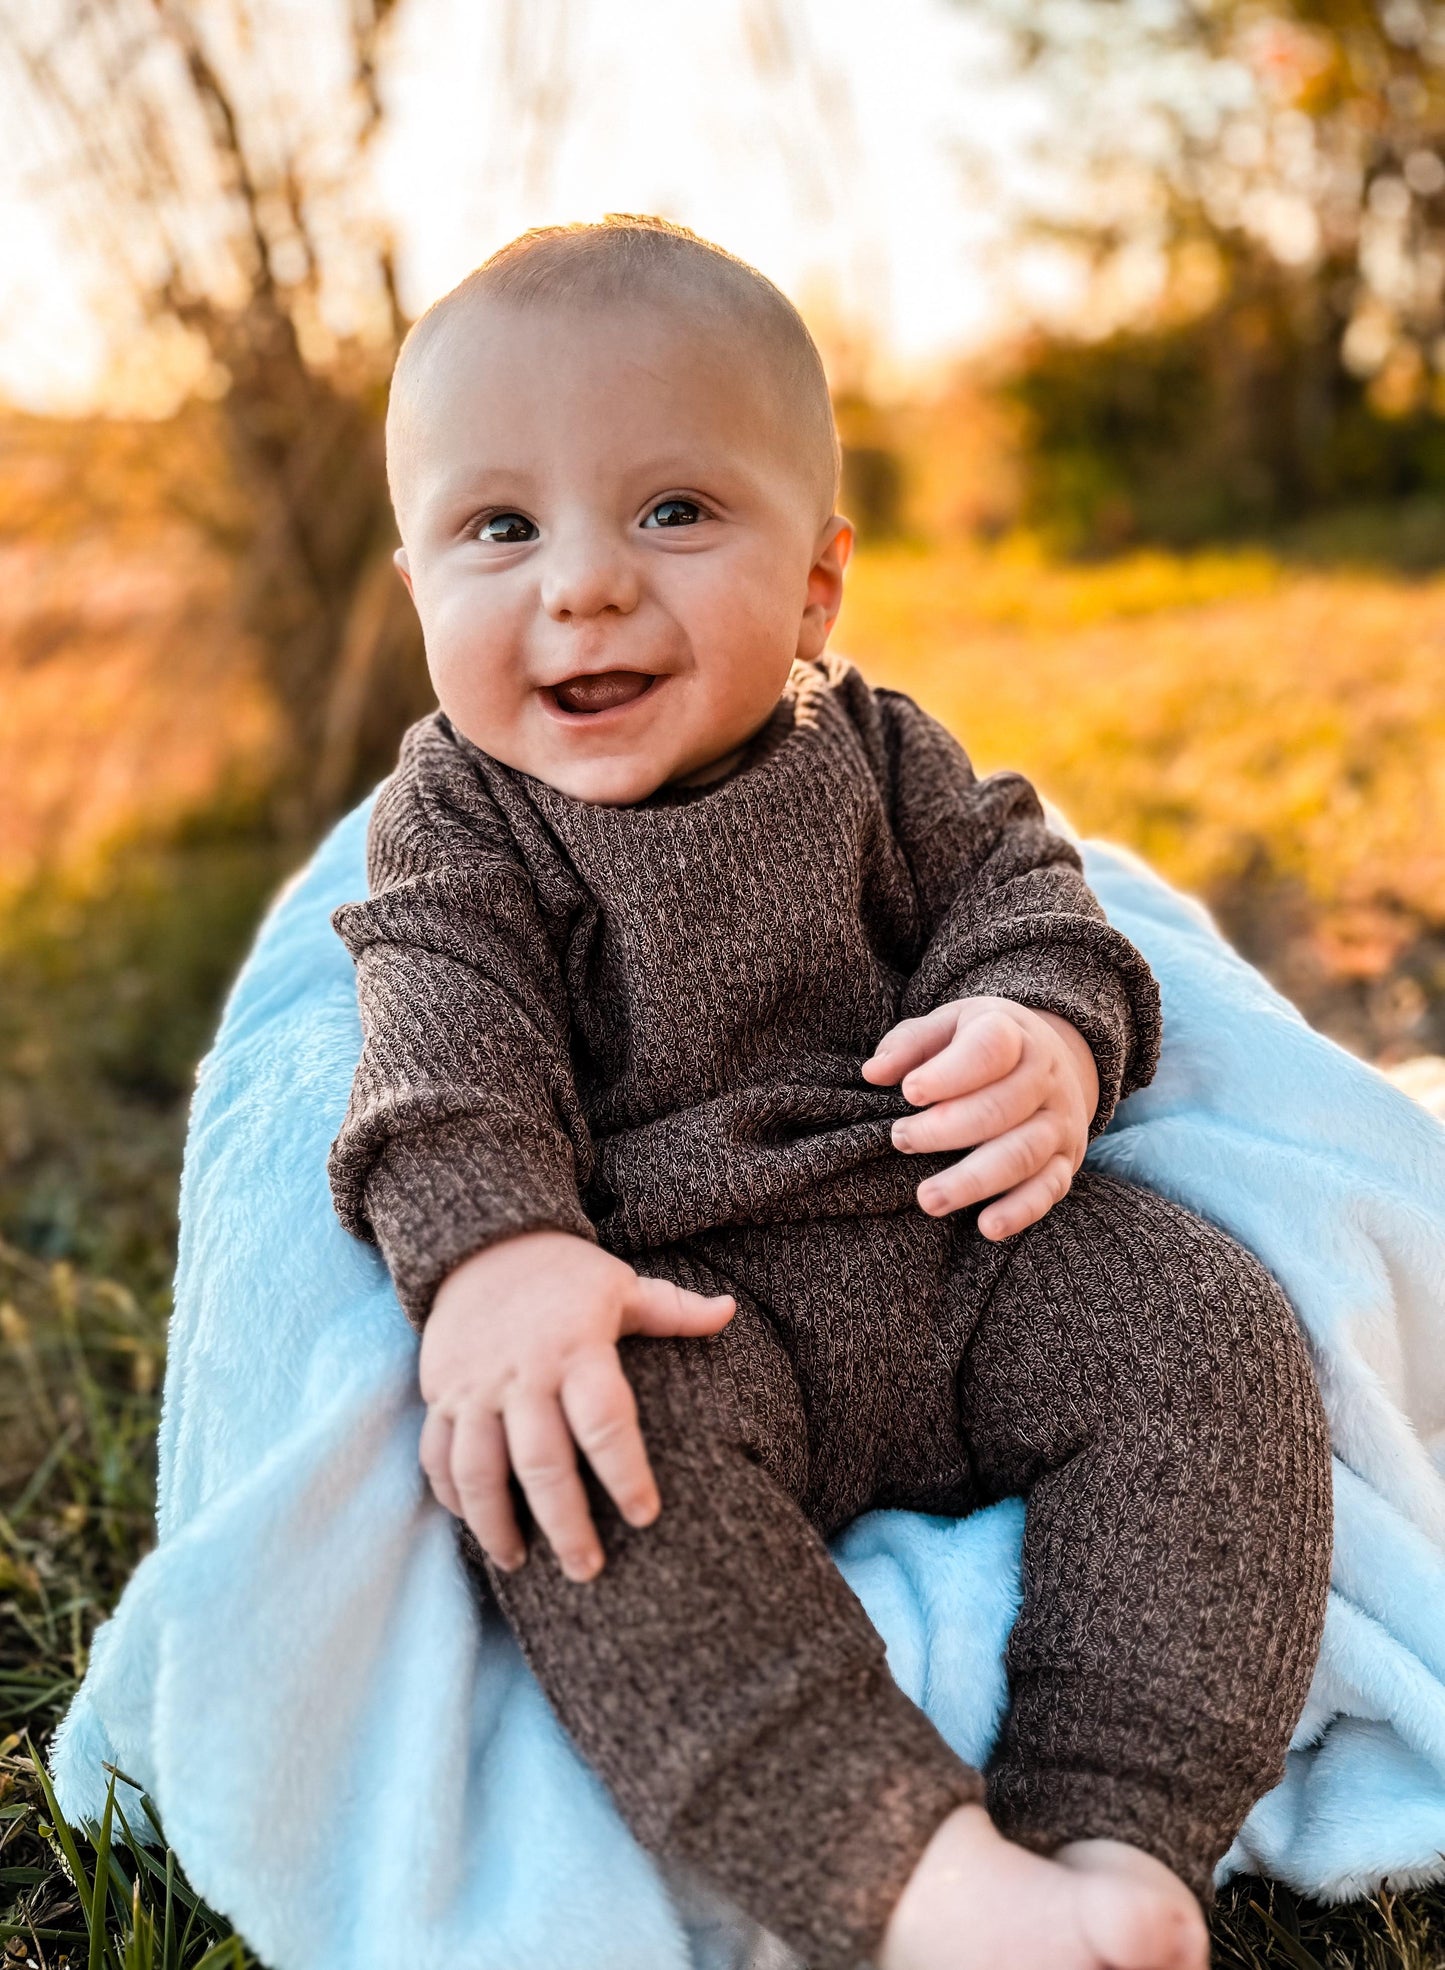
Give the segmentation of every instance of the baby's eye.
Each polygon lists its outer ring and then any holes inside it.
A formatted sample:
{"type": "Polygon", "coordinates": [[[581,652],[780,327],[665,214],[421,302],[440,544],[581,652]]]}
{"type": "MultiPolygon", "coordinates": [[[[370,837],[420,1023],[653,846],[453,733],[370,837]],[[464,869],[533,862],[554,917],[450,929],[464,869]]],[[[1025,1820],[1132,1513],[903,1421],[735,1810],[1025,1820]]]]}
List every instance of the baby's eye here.
{"type": "Polygon", "coordinates": [[[693,525],[702,517],[702,509],[693,501],[680,498],[671,498],[659,502],[644,519],[643,525],[666,528],[693,525]]]}
{"type": "Polygon", "coordinates": [[[537,537],[537,527],[522,514],[514,512],[504,512],[489,516],[476,531],[476,538],[495,544],[522,544],[537,537]]]}

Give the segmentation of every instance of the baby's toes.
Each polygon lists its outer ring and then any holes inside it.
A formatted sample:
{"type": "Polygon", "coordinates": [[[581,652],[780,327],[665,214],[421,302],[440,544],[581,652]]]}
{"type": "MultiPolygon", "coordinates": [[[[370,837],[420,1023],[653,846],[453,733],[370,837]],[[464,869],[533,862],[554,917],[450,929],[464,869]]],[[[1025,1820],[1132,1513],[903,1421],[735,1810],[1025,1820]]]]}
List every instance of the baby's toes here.
{"type": "Polygon", "coordinates": [[[1201,1912],[1191,1896],[1160,1892],[1116,1877],[1086,1874],[1080,1881],[1079,1917],[1088,1942],[1110,1970],[1207,1970],[1209,1959],[1208,1931],[1201,1912]]]}

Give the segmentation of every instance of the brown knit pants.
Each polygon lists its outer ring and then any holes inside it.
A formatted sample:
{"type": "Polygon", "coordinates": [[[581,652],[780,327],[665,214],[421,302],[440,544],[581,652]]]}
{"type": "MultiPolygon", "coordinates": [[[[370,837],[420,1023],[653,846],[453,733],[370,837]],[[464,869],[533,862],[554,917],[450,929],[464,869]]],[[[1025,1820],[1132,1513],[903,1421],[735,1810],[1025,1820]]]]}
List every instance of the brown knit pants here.
{"type": "Polygon", "coordinates": [[[487,1570],[492,1589],[556,1712],[640,1841],[657,1855],[698,1868],[818,1970],[838,1970],[874,1953],[896,1898],[940,1820],[985,1787],[890,1679],[879,1638],[828,1557],[822,1538],[875,1505],[962,1514],[1009,1493],[1025,1496],[1024,1602],[1007,1652],[1011,1707],[985,1781],[988,1807],[1008,1835],[1044,1850],[1074,1837],[1113,1836],[1154,1852],[1207,1898],[1211,1872],[1254,1800],[1278,1781],[1318,1651],[1331,1553],[1330,1444],[1307,1356],[1287,1301],[1262,1267],[1221,1233],[1152,1194],[1087,1172],[1043,1222],[999,1247],[979,1238],[971,1215],[813,1222],[717,1232],[670,1251],[631,1255],[639,1270],[738,1295],[739,1311],[721,1336],[701,1341],[625,1340],[622,1350],[664,1504],[652,1528],[630,1530],[588,1479],[608,1564],[592,1584],[568,1583],[540,1539],[516,1575],[487,1570]]]}

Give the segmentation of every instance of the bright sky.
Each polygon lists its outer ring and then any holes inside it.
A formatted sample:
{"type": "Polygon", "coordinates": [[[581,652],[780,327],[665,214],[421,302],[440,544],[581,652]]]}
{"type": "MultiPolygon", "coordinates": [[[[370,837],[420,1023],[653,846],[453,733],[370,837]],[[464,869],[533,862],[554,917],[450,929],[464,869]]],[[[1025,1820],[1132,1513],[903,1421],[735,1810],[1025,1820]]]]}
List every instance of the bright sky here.
{"type": "MultiPolygon", "coordinates": [[[[801,304],[825,339],[839,321],[860,326],[898,369],[929,363],[990,333],[1008,306],[999,254],[1011,216],[969,182],[969,159],[988,158],[992,183],[1017,181],[1044,111],[1035,93],[1007,76],[991,33],[964,0],[718,0],[696,7],[646,0],[404,0],[389,78],[390,125],[377,159],[381,196],[397,221],[406,303],[418,311],[497,245],[529,225],[623,210],[660,211],[716,239],[761,267],[801,304]]],[[[108,351],[86,296],[80,254],[68,251],[22,178],[0,163],[0,393],[35,409],[80,408],[93,394],[108,351]]]]}

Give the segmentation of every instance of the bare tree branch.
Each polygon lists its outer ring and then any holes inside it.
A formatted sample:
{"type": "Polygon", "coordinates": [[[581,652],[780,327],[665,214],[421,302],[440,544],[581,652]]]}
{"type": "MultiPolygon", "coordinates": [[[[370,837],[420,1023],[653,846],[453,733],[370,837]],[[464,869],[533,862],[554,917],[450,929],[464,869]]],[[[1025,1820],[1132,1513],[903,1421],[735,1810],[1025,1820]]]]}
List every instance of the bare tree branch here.
{"type": "MultiPolygon", "coordinates": [[[[293,101],[289,52],[284,84],[270,63],[276,22],[251,16],[242,0],[70,0],[53,32],[42,36],[21,0],[0,0],[0,70],[33,114],[32,176],[91,263],[145,323],[175,322],[203,342],[228,383],[221,407],[234,471],[251,516],[236,570],[243,613],[260,638],[289,741],[281,776],[291,817],[303,827],[352,789],[373,740],[366,699],[415,712],[425,702],[414,625],[382,597],[392,529],[383,468],[378,391],[406,325],[396,286],[391,239],[364,197],[365,155],[383,124],[382,39],[396,0],[354,0],[344,21],[346,81],[339,99],[293,101]],[[364,327],[336,329],[332,315],[364,327]]],[[[303,13],[298,33],[322,31],[303,13]]]]}

